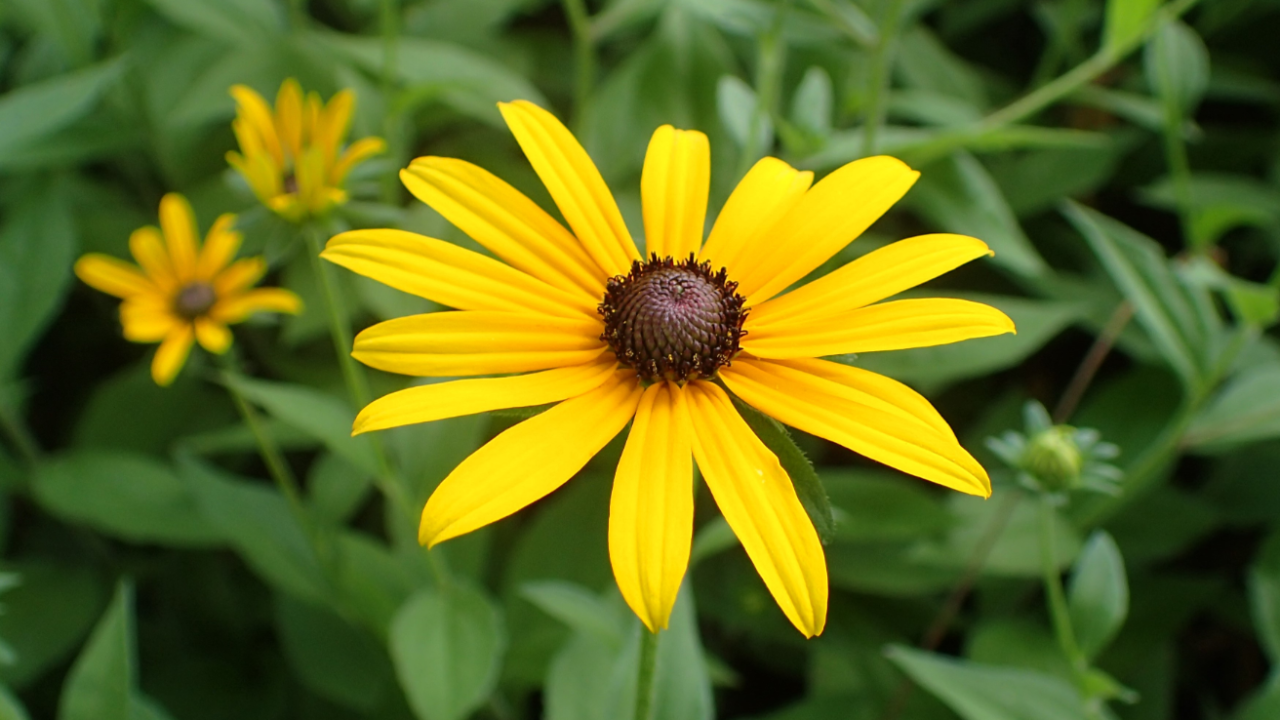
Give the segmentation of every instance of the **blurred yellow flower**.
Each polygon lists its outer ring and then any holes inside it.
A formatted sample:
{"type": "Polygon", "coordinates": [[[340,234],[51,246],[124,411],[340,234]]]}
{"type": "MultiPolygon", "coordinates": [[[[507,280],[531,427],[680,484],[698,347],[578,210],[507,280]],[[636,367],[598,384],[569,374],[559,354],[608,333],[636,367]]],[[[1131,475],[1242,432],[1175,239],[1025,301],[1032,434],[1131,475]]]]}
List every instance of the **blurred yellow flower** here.
{"type": "Polygon", "coordinates": [[[160,229],[150,225],[132,232],[129,246],[138,266],[104,254],[92,253],[79,258],[75,266],[76,275],[90,286],[125,300],[119,308],[125,338],[136,343],[160,343],[151,366],[153,380],[162,387],[170,384],[183,365],[194,340],[207,350],[221,355],[230,347],[233,338],[226,324],[241,322],[257,311],[296,313],[301,310],[301,300],[292,292],[277,288],[252,289],[268,268],[263,257],[251,257],[232,262],[241,242],[241,235],[231,229],[236,216],[225,213],[214,222],[201,248],[192,207],[181,194],[171,193],[163,197],[160,206],[160,229]]]}
{"type": "Polygon", "coordinates": [[[297,81],[291,78],[284,81],[278,92],[274,111],[258,93],[244,85],[234,85],[230,91],[237,104],[237,115],[232,125],[241,150],[227,152],[227,160],[245,179],[262,202],[273,211],[291,222],[298,222],[309,216],[322,215],[334,206],[346,202],[348,196],[342,186],[347,175],[356,165],[385,149],[384,140],[376,137],[362,138],[342,151],[355,101],[354,94],[344,88],[323,105],[316,91],[304,95],[297,81]]]}
{"type": "Polygon", "coordinates": [[[971,494],[990,495],[990,478],[925,398],[893,379],[818,357],[936,345],[1014,331],[1010,318],[990,306],[958,299],[883,300],[991,252],[981,240],[957,235],[929,235],[907,239],[864,255],[819,279],[787,292],[865,230],[909,190],[919,174],[890,156],[853,161],[819,181],[775,158],[764,158],[741,180],[703,243],[711,154],[704,134],[662,126],[652,136],[640,181],[648,260],[640,254],[600,173],[571,133],[550,113],[526,101],[499,106],[513,133],[573,232],[517,190],[476,165],[449,158],[421,157],[400,174],[407,188],[502,261],[439,240],[397,230],[355,230],[332,237],[322,257],[359,273],[457,309],[384,321],[355,338],[354,357],[375,368],[417,376],[495,376],[424,385],[393,393],[366,406],[355,420],[356,433],[505,408],[560,403],[502,433],[461,463],[435,490],[422,512],[419,539],[430,546],[508,516],[560,487],[631,422],[614,481],[609,522],[610,559],[623,598],[652,631],[666,626],[689,561],[694,517],[693,463],[785,616],[807,637],[821,633],[826,621],[828,583],[823,547],[785,469],[737,411],[729,393],[778,420],[913,475],[971,494]]]}

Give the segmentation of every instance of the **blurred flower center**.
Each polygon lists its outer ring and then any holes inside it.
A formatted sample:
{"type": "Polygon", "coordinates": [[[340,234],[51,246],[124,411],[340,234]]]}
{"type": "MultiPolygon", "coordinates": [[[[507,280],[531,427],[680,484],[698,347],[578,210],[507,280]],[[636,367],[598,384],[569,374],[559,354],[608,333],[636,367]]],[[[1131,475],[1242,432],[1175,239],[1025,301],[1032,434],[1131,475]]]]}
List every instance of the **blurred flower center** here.
{"type": "Polygon", "coordinates": [[[643,382],[655,382],[663,379],[682,383],[693,379],[713,377],[719,368],[728,364],[738,351],[746,313],[742,308],[744,298],[736,293],[737,283],[728,281],[724,268],[713,274],[708,263],[699,263],[692,257],[678,262],[669,257],[660,259],[656,255],[642,263],[636,260],[627,276],[619,275],[608,281],[606,294],[598,310],[606,322],[603,337],[622,365],[634,368],[643,382]]]}
{"type": "Polygon", "coordinates": [[[217,300],[214,289],[209,283],[201,282],[193,282],[183,286],[178,293],[174,303],[174,311],[179,315],[187,319],[194,319],[207,313],[217,300]]]}

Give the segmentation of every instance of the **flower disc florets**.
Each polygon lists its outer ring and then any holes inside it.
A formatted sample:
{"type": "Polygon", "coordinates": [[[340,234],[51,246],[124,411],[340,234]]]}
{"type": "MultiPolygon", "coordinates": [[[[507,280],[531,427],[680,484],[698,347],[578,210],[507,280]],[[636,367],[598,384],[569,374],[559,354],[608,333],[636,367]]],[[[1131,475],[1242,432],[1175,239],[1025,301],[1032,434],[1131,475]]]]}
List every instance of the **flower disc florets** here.
{"type": "Polygon", "coordinates": [[[194,319],[207,313],[218,300],[214,289],[209,283],[201,282],[193,282],[181,287],[174,301],[173,311],[181,317],[188,319],[194,319]]]}
{"type": "Polygon", "coordinates": [[[683,383],[695,379],[713,377],[719,368],[728,364],[739,350],[746,313],[743,309],[744,298],[736,293],[737,283],[728,280],[724,268],[713,274],[709,262],[698,263],[692,254],[687,259],[678,261],[653,255],[646,262],[634,261],[628,275],[619,275],[609,280],[599,311],[605,322],[604,340],[622,364],[634,368],[643,382],[667,380],[683,383]]]}

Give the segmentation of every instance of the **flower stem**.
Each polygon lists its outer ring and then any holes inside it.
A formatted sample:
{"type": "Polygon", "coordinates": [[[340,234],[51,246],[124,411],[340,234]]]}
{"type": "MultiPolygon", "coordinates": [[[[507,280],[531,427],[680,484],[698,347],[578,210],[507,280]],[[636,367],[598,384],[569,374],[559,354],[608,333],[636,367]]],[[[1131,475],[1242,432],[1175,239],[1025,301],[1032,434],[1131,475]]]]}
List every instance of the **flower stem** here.
{"type": "Polygon", "coordinates": [[[639,660],[635,704],[635,711],[632,720],[651,720],[654,691],[654,686],[658,639],[658,634],[642,627],[641,631],[642,635],[639,660]]]}
{"type": "Polygon", "coordinates": [[[1088,387],[1134,313],[1134,305],[1125,299],[1117,307],[1072,377],[1053,414],[1053,423],[1064,424],[1074,412],[1088,387]]]}
{"type": "MultiPolygon", "coordinates": [[[[383,54],[380,81],[380,88],[384,107],[382,132],[392,159],[399,163],[402,149],[399,104],[394,101],[396,87],[400,25],[399,0],[382,0],[380,6],[380,24],[383,54]]],[[[397,204],[398,183],[395,173],[384,174],[381,187],[383,201],[389,204],[397,204]]]]}
{"type": "Polygon", "coordinates": [[[869,80],[866,118],[864,123],[863,156],[869,156],[875,153],[877,136],[885,118],[886,110],[886,97],[889,83],[889,70],[892,63],[893,52],[897,42],[898,26],[902,11],[903,0],[888,0],[888,6],[882,19],[878,40],[872,52],[869,80]]]}
{"type": "MultiPolygon", "coordinates": [[[[319,281],[330,322],[331,335],[350,397],[357,408],[367,405],[372,398],[366,377],[351,355],[353,343],[348,320],[348,310],[331,268],[319,257],[321,252],[320,229],[317,225],[307,225],[302,229],[312,261],[314,272],[319,281]]],[[[391,503],[412,522],[416,517],[403,482],[391,464],[380,437],[371,433],[369,441],[374,453],[377,466],[375,481],[380,490],[391,503]]]]}
{"type": "Polygon", "coordinates": [[[12,445],[25,464],[29,467],[35,467],[39,461],[42,451],[21,419],[8,405],[0,401],[0,427],[9,438],[12,445]]]}
{"type": "Polygon", "coordinates": [[[1075,637],[1061,580],[1056,551],[1054,533],[1054,511],[1051,499],[1047,494],[1042,494],[1038,500],[1039,517],[1040,553],[1044,586],[1055,635],[1060,647],[1070,662],[1074,673],[1079,679],[1088,668],[1088,662],[1080,649],[1075,637]]]}
{"type": "Polygon", "coordinates": [[[254,437],[259,449],[259,453],[272,478],[292,509],[301,521],[305,515],[302,503],[300,488],[281,451],[264,427],[256,409],[247,401],[237,388],[231,376],[239,374],[236,360],[231,350],[226,355],[218,356],[222,371],[222,385],[227,391],[245,423],[254,437]]]}
{"type": "Polygon", "coordinates": [[[590,101],[595,72],[595,55],[590,17],[584,0],[562,0],[562,4],[569,23],[574,46],[575,62],[574,101],[573,122],[575,133],[581,133],[590,101]]]}

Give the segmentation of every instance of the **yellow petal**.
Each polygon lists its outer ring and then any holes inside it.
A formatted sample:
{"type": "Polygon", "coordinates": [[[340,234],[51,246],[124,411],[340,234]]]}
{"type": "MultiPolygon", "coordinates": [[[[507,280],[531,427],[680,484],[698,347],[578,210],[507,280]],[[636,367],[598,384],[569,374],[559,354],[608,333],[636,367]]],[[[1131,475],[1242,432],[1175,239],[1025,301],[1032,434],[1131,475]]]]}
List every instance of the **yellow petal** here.
{"type": "Polygon", "coordinates": [[[550,314],[565,317],[598,317],[595,301],[560,290],[501,262],[444,241],[404,231],[386,229],[350,231],[336,236],[329,241],[321,257],[397,289],[427,298],[452,308],[550,314]]]}
{"type": "Polygon", "coordinates": [[[345,179],[350,170],[370,157],[384,152],[386,148],[385,141],[378,137],[366,137],[355,142],[343,152],[341,156],[333,165],[330,175],[330,182],[334,185],[340,185],[345,179]]]}
{"type": "Polygon", "coordinates": [[[758,257],[771,249],[773,240],[768,231],[801,199],[812,183],[813,173],[808,171],[798,171],[779,159],[766,157],[757,162],[735,188],[720,213],[699,257],[712,263],[714,269],[727,268],[730,278],[736,278],[758,263],[758,257]]]}
{"type": "Polygon", "coordinates": [[[683,388],[664,382],[649,386],[641,398],[633,424],[617,468],[611,496],[609,523],[609,551],[614,574],[623,598],[652,633],[666,628],[689,561],[694,521],[694,501],[691,444],[692,436],[683,388]]]}
{"type": "Polygon", "coordinates": [[[874,404],[841,389],[839,385],[809,374],[797,368],[763,361],[739,361],[721,371],[721,377],[729,388],[743,400],[781,422],[839,444],[867,457],[905,472],[969,494],[990,496],[990,482],[985,470],[960,446],[949,432],[945,435],[932,426],[936,423],[932,413],[921,412],[918,404],[911,400],[891,412],[883,408],[884,402],[892,402],[893,397],[882,397],[874,404]]]}
{"type": "Polygon", "coordinates": [[[160,206],[160,223],[174,272],[179,284],[196,279],[196,265],[198,254],[198,231],[193,211],[185,197],[177,193],[169,193],[162,198],[160,206]]]}
{"type": "Polygon", "coordinates": [[[162,292],[171,293],[177,290],[178,282],[162,237],[159,229],[152,226],[146,226],[136,230],[131,234],[129,242],[131,253],[148,276],[162,292]]]}
{"type": "Polygon", "coordinates": [[[619,371],[605,383],[594,390],[566,401],[505,431],[463,461],[436,489],[423,509],[418,541],[429,546],[466,533],[510,515],[558,488],[577,472],[626,425],[635,411],[641,392],[633,372],[619,371]]]}
{"type": "Polygon", "coordinates": [[[83,256],[76,262],[74,269],[76,275],[84,282],[94,288],[120,298],[126,298],[146,294],[161,294],[156,285],[134,265],[104,254],[91,253],[83,256]]]}
{"type": "Polygon", "coordinates": [[[371,431],[508,408],[529,407],[563,400],[593,390],[611,377],[618,364],[610,358],[583,365],[559,368],[517,376],[457,380],[414,387],[392,393],[370,403],[358,414],[353,427],[353,435],[371,431]]]}
{"type": "Polygon", "coordinates": [[[198,261],[197,278],[203,281],[210,281],[231,262],[240,246],[242,238],[240,233],[232,230],[236,220],[235,214],[225,213],[218,218],[208,232],[198,261]]]}
{"type": "Polygon", "coordinates": [[[182,322],[170,311],[169,306],[154,296],[142,296],[128,299],[122,303],[119,310],[125,338],[133,342],[153,343],[161,341],[182,322]]]}
{"type": "Polygon", "coordinates": [[[778,359],[822,356],[926,347],[1015,332],[1014,324],[1004,313],[988,305],[960,299],[933,298],[891,301],[857,309],[804,324],[778,324],[756,329],[742,339],[742,347],[757,357],[778,359]]]}
{"type": "Polygon", "coordinates": [[[296,314],[302,311],[302,302],[295,293],[280,288],[260,288],[237,294],[219,300],[209,312],[209,317],[217,322],[231,324],[242,322],[255,312],[270,312],[296,314]]]}
{"type": "Polygon", "coordinates": [[[296,79],[288,78],[280,85],[275,104],[275,124],[283,145],[294,158],[301,156],[303,144],[303,98],[301,89],[296,79]]]}
{"type": "Polygon", "coordinates": [[[693,453],[704,479],[726,521],[736,534],[765,584],[788,619],[808,638],[820,634],[825,626],[828,592],[828,583],[824,554],[816,532],[797,496],[793,484],[774,454],[758,439],[733,407],[729,397],[717,386],[700,380],[685,387],[693,432],[693,453]]]}
{"type": "MultiPolygon", "coordinates": [[[[278,167],[284,167],[286,163],[282,145],[276,129],[271,109],[257,92],[244,85],[235,85],[229,91],[237,103],[237,115],[246,124],[245,131],[256,135],[258,144],[271,155],[278,167]]],[[[248,151],[242,143],[242,150],[248,151]]]]}
{"type": "Polygon", "coordinates": [[[702,132],[677,130],[668,124],[655,130],[648,147],[642,173],[641,186],[647,253],[680,260],[696,254],[702,245],[710,177],[710,150],[707,138],[702,132]]]}
{"type": "Polygon", "coordinates": [[[355,103],[355,94],[349,89],[343,89],[334,95],[325,106],[318,119],[315,128],[314,143],[323,150],[328,165],[332,166],[337,158],[337,151],[342,141],[346,137],[355,103]]]}
{"type": "Polygon", "coordinates": [[[578,292],[597,302],[603,296],[605,276],[575,237],[530,199],[500,179],[479,167],[461,160],[424,156],[415,160],[399,176],[410,191],[483,246],[514,267],[567,292],[578,292]]]}
{"type": "Polygon", "coordinates": [[[229,348],[232,342],[232,334],[226,325],[207,317],[202,317],[195,320],[195,335],[198,342],[205,350],[217,354],[222,354],[229,348]]]}
{"type": "Polygon", "coordinates": [[[926,282],[970,261],[992,253],[986,244],[977,239],[961,235],[933,234],[901,240],[867,254],[824,276],[793,291],[752,308],[747,320],[748,331],[776,323],[803,323],[833,316],[874,303],[926,282]]]}
{"type": "Polygon", "coordinates": [[[327,179],[322,149],[316,146],[308,146],[298,159],[295,168],[295,179],[298,190],[297,194],[302,205],[314,215],[321,215],[328,209],[329,203],[325,193],[327,179]]]}
{"type": "Polygon", "coordinates": [[[750,266],[743,265],[733,277],[739,281],[739,292],[745,296],[749,307],[763,303],[812,271],[852,241],[881,216],[907,192],[920,174],[896,159],[884,155],[854,161],[834,171],[815,185],[768,231],[763,250],[753,258],[750,266]]]}
{"type": "Polygon", "coordinates": [[[595,165],[569,130],[550,113],[527,101],[518,100],[511,103],[500,103],[499,107],[509,127],[566,220],[587,251],[608,277],[625,274],[633,261],[640,258],[614,199],[595,165]]]}
{"type": "Polygon", "coordinates": [[[193,343],[194,335],[191,324],[183,322],[175,325],[174,329],[165,338],[156,351],[151,368],[153,379],[161,387],[170,385],[184,364],[193,343]]]}
{"type": "Polygon", "coordinates": [[[603,328],[601,321],[587,318],[572,319],[517,313],[486,311],[449,311],[403,317],[380,323],[361,332],[355,339],[352,356],[371,367],[402,374],[424,376],[461,376],[525,372],[585,364],[594,360],[604,352],[606,346],[599,338],[603,328]]]}
{"type": "Polygon", "coordinates": [[[267,267],[265,259],[260,256],[254,256],[236,261],[216,275],[212,280],[216,296],[221,297],[227,297],[237,294],[256,283],[265,274],[267,267]]]}

